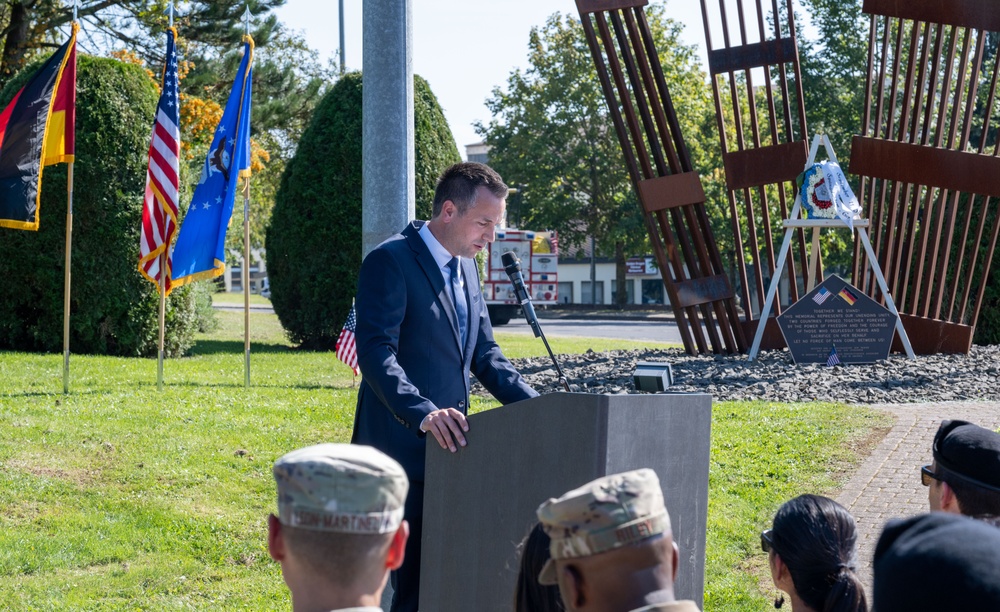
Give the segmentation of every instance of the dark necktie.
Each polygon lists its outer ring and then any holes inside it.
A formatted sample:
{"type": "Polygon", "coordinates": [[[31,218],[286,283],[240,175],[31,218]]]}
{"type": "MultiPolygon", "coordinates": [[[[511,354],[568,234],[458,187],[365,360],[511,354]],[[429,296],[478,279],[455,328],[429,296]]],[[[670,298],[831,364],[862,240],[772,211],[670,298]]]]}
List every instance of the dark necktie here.
{"type": "Polygon", "coordinates": [[[461,285],[458,267],[459,261],[458,257],[454,257],[447,263],[451,273],[450,275],[452,296],[458,319],[461,342],[463,350],[466,342],[468,322],[468,308],[465,293],[461,285]]]}

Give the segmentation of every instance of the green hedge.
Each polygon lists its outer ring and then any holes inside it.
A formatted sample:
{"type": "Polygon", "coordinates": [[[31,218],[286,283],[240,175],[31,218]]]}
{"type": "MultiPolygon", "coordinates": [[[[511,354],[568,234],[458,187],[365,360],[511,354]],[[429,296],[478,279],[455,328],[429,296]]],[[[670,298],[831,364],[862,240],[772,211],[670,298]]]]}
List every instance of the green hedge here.
{"type": "MultiPolygon", "coordinates": [[[[158,93],[142,68],[111,59],[78,56],[76,158],[74,169],[74,208],[71,309],[71,352],[118,355],[155,355],[158,333],[158,297],[154,286],[140,275],[137,269],[142,208],[149,142],[158,93]]],[[[0,348],[34,351],[62,351],[67,164],[44,168],[39,232],[0,228],[0,348]]],[[[173,292],[167,304],[166,351],[171,355],[181,355],[193,342],[196,320],[193,292],[185,287],[173,292]]],[[[39,66],[39,61],[23,70],[0,93],[0,105],[5,106],[39,66]]]]}
{"type": "MultiPolygon", "coordinates": [[[[329,349],[334,346],[352,303],[361,262],[362,236],[362,75],[356,72],[342,77],[321,101],[299,143],[296,154],[287,166],[280,185],[266,238],[266,256],[274,309],[291,340],[305,348],[329,349]]],[[[438,103],[425,79],[414,76],[415,153],[417,218],[429,219],[436,180],[443,170],[460,159],[453,137],[438,103]]]]}
{"type": "MultiPolygon", "coordinates": [[[[983,301],[974,336],[974,343],[980,345],[995,345],[1000,344],[1000,251],[998,251],[992,261],[990,279],[984,292],[983,301]]],[[[993,222],[1000,222],[999,218],[993,222]]]]}

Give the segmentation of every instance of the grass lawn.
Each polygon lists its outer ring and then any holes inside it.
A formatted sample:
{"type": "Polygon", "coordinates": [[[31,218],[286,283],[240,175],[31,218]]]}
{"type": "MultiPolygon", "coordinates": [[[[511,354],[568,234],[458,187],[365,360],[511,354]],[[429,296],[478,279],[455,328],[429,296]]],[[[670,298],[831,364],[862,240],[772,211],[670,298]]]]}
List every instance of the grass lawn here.
{"type": "MultiPolygon", "coordinates": [[[[233,306],[243,306],[245,298],[243,292],[220,292],[212,294],[212,299],[214,304],[233,306]]],[[[263,297],[258,294],[250,294],[250,305],[271,306],[271,301],[267,298],[263,297]]]]}
{"type": "MultiPolygon", "coordinates": [[[[252,313],[252,389],[243,388],[242,312],[221,312],[219,330],[200,337],[191,357],[166,361],[164,393],[156,392],[156,360],[73,356],[70,396],[62,396],[61,356],[0,352],[0,601],[11,610],[287,610],[290,605],[279,570],[267,555],[265,517],[275,506],[271,463],[292,448],[323,441],[348,441],[356,396],[351,372],[330,354],[291,350],[274,315],[252,313]]],[[[831,491],[844,480],[862,448],[889,424],[888,418],[868,409],[822,404],[719,403],[714,408],[706,599],[706,610],[764,609],[767,603],[760,587],[764,560],[757,535],[781,502],[797,493],[831,491]]],[[[511,356],[542,355],[545,349],[535,338],[499,333],[499,340],[511,356]]],[[[649,344],[574,338],[560,345],[560,352],[632,348],[649,344]]],[[[483,399],[474,409],[490,409],[495,403],[483,399]]]]}

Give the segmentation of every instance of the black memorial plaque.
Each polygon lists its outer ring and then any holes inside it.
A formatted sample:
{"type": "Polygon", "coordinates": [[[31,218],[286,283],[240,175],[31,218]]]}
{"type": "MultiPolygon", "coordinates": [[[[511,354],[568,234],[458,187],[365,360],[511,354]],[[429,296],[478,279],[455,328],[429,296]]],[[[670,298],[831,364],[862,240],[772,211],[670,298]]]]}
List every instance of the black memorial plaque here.
{"type": "Polygon", "coordinates": [[[777,320],[795,363],[827,363],[835,350],[838,363],[870,363],[886,359],[889,355],[897,318],[887,309],[836,275],[832,275],[780,315],[777,320]]]}

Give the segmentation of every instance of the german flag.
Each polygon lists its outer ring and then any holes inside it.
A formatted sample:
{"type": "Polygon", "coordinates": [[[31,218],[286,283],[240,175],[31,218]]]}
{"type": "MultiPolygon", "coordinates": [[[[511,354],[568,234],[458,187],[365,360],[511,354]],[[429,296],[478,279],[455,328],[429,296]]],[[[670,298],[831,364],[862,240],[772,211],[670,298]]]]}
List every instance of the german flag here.
{"type": "Polygon", "coordinates": [[[853,306],[858,300],[857,296],[846,287],[845,287],[837,294],[845,300],[848,304],[853,306]]]}
{"type": "Polygon", "coordinates": [[[40,202],[42,171],[45,166],[74,160],[76,76],[76,39],[78,25],[74,23],[71,38],[51,56],[14,97],[0,115],[0,226],[12,228],[37,231],[39,226],[38,214],[40,202]]]}

